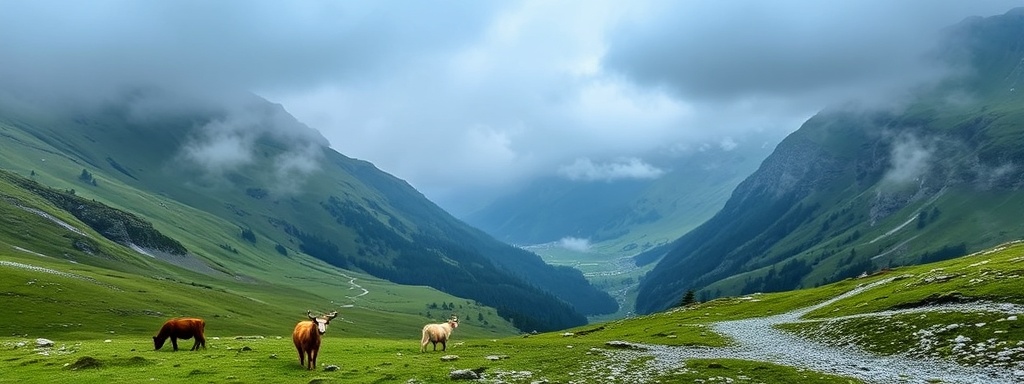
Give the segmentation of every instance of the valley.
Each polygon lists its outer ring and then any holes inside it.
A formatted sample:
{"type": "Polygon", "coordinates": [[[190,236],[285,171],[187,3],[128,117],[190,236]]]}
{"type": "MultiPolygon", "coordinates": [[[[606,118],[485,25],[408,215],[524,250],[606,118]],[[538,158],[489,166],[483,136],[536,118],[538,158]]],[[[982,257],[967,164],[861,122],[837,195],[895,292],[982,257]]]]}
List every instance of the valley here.
{"type": "Polygon", "coordinates": [[[993,2],[928,5],[881,2],[722,5],[718,3],[478,3],[453,5],[444,16],[433,5],[376,3],[200,4],[157,3],[119,3],[125,10],[10,3],[0,15],[0,49],[11,64],[0,65],[0,383],[108,382],[617,384],[985,384],[1024,383],[1024,95],[1024,10],[993,2]],[[206,334],[205,348],[172,350],[154,335],[168,319],[179,318],[206,334]],[[299,365],[292,336],[321,351],[314,370],[299,365]],[[312,328],[295,328],[313,314],[330,314],[312,328]],[[430,334],[442,345],[420,352],[421,336],[430,334]]]}

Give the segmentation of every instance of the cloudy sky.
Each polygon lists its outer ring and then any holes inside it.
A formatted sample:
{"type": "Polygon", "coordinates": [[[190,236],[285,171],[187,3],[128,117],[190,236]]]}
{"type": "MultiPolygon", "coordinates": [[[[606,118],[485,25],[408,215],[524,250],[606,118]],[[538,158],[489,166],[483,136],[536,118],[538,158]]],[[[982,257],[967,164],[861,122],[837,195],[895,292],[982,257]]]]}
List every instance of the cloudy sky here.
{"type": "Polygon", "coordinates": [[[1024,5],[1024,1],[863,0],[855,1],[681,1],[252,1],[0,1],[0,84],[16,84],[53,92],[96,97],[129,84],[152,84],[215,96],[223,90],[246,89],[279,104],[328,139],[335,151],[369,161],[406,181],[452,211],[466,210],[468,202],[509,189],[539,175],[558,175],[585,180],[657,176],[665,171],[648,163],[651,155],[710,141],[728,149],[750,131],[791,131],[821,107],[851,99],[883,105],[907,89],[947,75],[952,70],[925,59],[941,28],[973,15],[990,16],[1024,5]]]}

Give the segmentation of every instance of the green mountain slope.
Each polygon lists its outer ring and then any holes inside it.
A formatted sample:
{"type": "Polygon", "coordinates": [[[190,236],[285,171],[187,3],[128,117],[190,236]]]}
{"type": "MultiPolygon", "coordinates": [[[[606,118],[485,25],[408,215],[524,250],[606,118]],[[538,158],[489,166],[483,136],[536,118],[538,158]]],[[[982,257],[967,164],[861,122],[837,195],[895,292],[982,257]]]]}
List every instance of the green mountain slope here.
{"type": "Polygon", "coordinates": [[[537,255],[501,244],[448,215],[405,183],[364,162],[348,158],[328,148],[320,134],[296,121],[280,107],[251,96],[232,98],[230,103],[216,103],[155,90],[137,90],[115,100],[102,100],[88,105],[60,100],[42,100],[10,93],[0,99],[0,162],[4,167],[61,189],[74,189],[76,194],[139,215],[185,245],[194,257],[178,264],[204,273],[212,269],[238,280],[251,280],[300,253],[312,256],[336,267],[368,273],[401,284],[426,285],[491,306],[522,329],[556,329],[586,322],[581,314],[613,312],[616,304],[609,296],[590,286],[578,271],[545,265],[537,255]],[[201,217],[183,217],[167,208],[179,204],[200,213],[201,217]],[[218,222],[215,227],[196,227],[192,221],[218,222]]]}
{"type": "Polygon", "coordinates": [[[1024,236],[1019,218],[1024,209],[1020,180],[1024,179],[1024,146],[1024,97],[1018,89],[1024,80],[1024,11],[1017,9],[1000,16],[970,19],[949,29],[951,49],[944,56],[972,70],[920,95],[900,111],[866,111],[853,108],[835,108],[819,113],[784,140],[754,174],[741,183],[721,210],[707,222],[658,252],[645,255],[645,260],[662,260],[642,281],[636,310],[647,313],[677,304],[687,290],[696,290],[704,297],[812,286],[888,267],[952,257],[1024,236]]]}
{"type": "MultiPolygon", "coordinates": [[[[345,333],[377,337],[416,337],[423,323],[446,317],[447,311],[436,307],[438,301],[464,316],[463,332],[488,337],[512,334],[516,330],[491,308],[425,287],[402,286],[364,274],[341,270],[299,252],[270,264],[241,239],[215,239],[239,254],[218,247],[219,254],[201,257],[204,240],[188,235],[165,252],[158,251],[166,237],[141,218],[94,201],[73,195],[69,191],[51,189],[6,171],[0,171],[0,301],[0,331],[8,335],[30,334],[48,338],[103,338],[115,334],[147,334],[154,331],[166,318],[178,316],[199,316],[207,319],[211,330],[232,330],[241,334],[285,333],[309,308],[318,311],[339,310],[343,315],[345,333]],[[71,212],[60,208],[65,201],[90,207],[71,212]],[[232,271],[248,270],[250,275],[232,275],[232,271]],[[125,232],[105,230],[120,225],[125,232]],[[176,253],[183,245],[187,250],[185,254],[176,253]],[[132,240],[122,243],[124,232],[132,240]],[[91,224],[120,223],[113,226],[91,224]]],[[[174,216],[187,218],[190,230],[215,233],[233,225],[169,200],[163,209],[174,216]]]]}

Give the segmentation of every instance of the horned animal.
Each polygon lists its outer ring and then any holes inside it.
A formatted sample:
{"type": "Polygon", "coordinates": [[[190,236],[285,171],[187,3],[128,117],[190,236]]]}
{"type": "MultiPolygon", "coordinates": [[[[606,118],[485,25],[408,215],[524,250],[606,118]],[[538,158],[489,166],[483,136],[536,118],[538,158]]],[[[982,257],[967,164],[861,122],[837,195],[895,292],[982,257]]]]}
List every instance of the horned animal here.
{"type": "Polygon", "coordinates": [[[193,346],[190,350],[194,351],[198,350],[200,346],[206,349],[206,340],[204,336],[205,324],[205,320],[198,318],[174,318],[165,322],[157,335],[153,337],[155,350],[160,350],[169,337],[174,351],[178,350],[177,339],[186,339],[195,338],[195,342],[193,346]]]}
{"type": "Polygon", "coordinates": [[[428,324],[423,327],[421,343],[421,353],[425,352],[425,348],[428,342],[433,343],[433,349],[435,352],[437,343],[442,343],[442,351],[446,351],[446,344],[454,328],[458,327],[458,318],[456,315],[452,315],[450,319],[445,323],[433,324],[428,324]]]}
{"type": "Polygon", "coordinates": [[[326,328],[330,321],[337,316],[337,311],[318,317],[314,317],[310,311],[307,311],[307,316],[309,320],[299,322],[296,326],[293,332],[293,341],[299,355],[300,365],[306,366],[308,370],[315,370],[316,366],[316,361],[321,343],[322,335],[326,332],[326,328]]]}

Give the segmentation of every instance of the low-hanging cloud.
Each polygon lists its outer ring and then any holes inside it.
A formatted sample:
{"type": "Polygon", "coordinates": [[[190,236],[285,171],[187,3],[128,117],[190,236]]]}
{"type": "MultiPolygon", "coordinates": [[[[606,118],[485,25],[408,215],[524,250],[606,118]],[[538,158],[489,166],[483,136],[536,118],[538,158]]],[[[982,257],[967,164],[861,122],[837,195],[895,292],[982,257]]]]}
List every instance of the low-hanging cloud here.
{"type": "Polygon", "coordinates": [[[570,250],[580,252],[585,252],[589,250],[591,245],[589,239],[584,238],[568,237],[564,237],[557,242],[558,246],[570,250]]]}
{"type": "Polygon", "coordinates": [[[845,101],[883,102],[912,88],[940,80],[959,69],[936,59],[934,55],[942,42],[942,29],[972,14],[1001,13],[1020,3],[1011,1],[974,2],[936,1],[898,1],[813,2],[784,0],[769,2],[746,1],[732,2],[666,2],[651,15],[622,24],[611,38],[605,61],[607,68],[641,83],[664,87],[683,98],[713,104],[784,98],[793,102],[822,106],[845,101]]]}
{"type": "Polygon", "coordinates": [[[297,192],[307,176],[320,169],[324,149],[327,145],[326,140],[315,131],[296,121],[278,106],[270,105],[249,99],[247,103],[237,104],[223,112],[223,116],[198,127],[181,149],[179,156],[185,161],[195,166],[213,179],[219,179],[229,172],[239,171],[250,165],[262,165],[271,171],[259,173],[272,192],[285,194],[297,192]],[[268,138],[280,144],[282,149],[278,154],[257,150],[257,141],[268,138]]]}
{"type": "Polygon", "coordinates": [[[918,182],[928,171],[933,159],[934,148],[915,136],[911,135],[904,135],[899,137],[893,142],[890,152],[890,165],[882,179],[884,183],[899,184],[904,184],[912,182],[918,182]]]}
{"type": "MultiPolygon", "coordinates": [[[[610,0],[579,1],[433,2],[300,0],[291,2],[102,0],[86,3],[39,0],[4,3],[0,18],[0,89],[29,89],[48,95],[99,101],[138,86],[169,87],[205,103],[220,103],[231,92],[250,91],[280,104],[329,139],[331,147],[348,156],[365,159],[407,181],[446,208],[497,193],[565,168],[564,176],[605,180],[658,176],[659,169],[642,162],[588,159],[651,159],[651,154],[679,144],[720,143],[728,148],[727,136],[739,141],[750,129],[790,132],[827,104],[850,99],[885,101],[907,89],[956,71],[926,58],[943,28],[971,15],[989,16],[1019,5],[1019,0],[967,1],[934,0],[831,2],[772,1],[704,2],[649,0],[625,2],[610,0]]],[[[252,138],[230,128],[210,126],[229,131],[196,136],[189,154],[199,163],[233,168],[250,160],[244,151],[252,138]]],[[[296,155],[280,163],[304,173],[308,158],[296,155]]],[[[156,101],[137,110],[141,116],[167,106],[156,101]]]]}
{"type": "Polygon", "coordinates": [[[624,158],[609,162],[597,163],[588,158],[578,158],[571,164],[564,166],[559,169],[560,174],[570,180],[579,181],[612,181],[624,179],[655,179],[663,175],[665,171],[649,164],[638,158],[624,158]]]}

